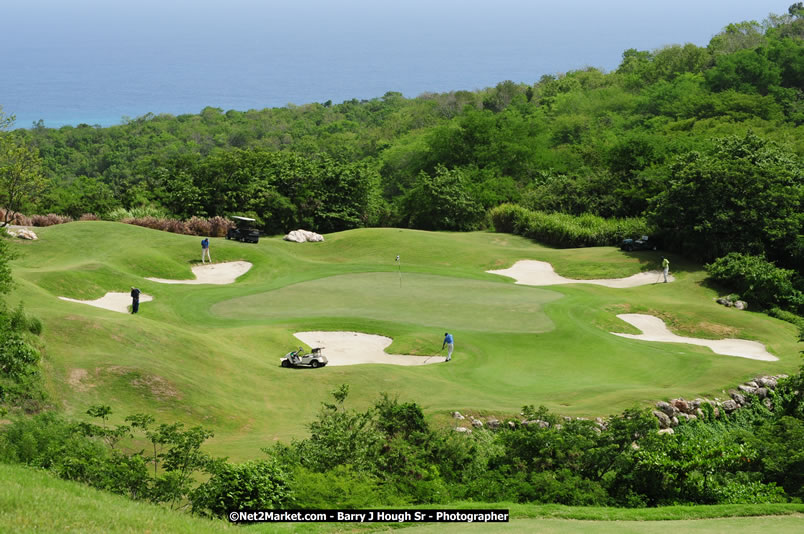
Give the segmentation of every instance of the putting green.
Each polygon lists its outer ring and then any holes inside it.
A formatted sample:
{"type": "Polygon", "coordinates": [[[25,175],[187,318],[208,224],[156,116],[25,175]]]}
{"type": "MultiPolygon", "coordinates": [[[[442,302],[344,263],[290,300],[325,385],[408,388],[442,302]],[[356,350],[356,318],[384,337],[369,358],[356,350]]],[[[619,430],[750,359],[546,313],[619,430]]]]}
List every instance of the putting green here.
{"type": "Polygon", "coordinates": [[[362,318],[461,331],[539,333],[554,330],[554,323],[543,313],[544,304],[560,299],[562,295],[554,291],[532,288],[526,290],[512,285],[423,274],[402,274],[401,281],[398,273],[374,272],[334,276],[296,284],[271,291],[228,300],[212,306],[212,313],[220,317],[270,320],[306,317],[341,317],[362,318]]]}

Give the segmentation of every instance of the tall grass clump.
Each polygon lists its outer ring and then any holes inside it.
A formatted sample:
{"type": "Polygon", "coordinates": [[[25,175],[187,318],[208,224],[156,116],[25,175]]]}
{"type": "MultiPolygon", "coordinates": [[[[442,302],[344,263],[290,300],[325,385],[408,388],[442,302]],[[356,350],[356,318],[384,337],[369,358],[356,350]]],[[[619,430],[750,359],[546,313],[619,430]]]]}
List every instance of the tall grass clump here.
{"type": "MultiPolygon", "coordinates": [[[[8,224],[11,225],[27,226],[31,226],[30,219],[23,214],[19,213],[14,213],[9,218],[8,224]]],[[[5,221],[8,213],[4,208],[0,208],[0,222],[5,221]]]]}
{"type": "Polygon", "coordinates": [[[46,215],[32,215],[30,218],[30,226],[44,227],[67,223],[73,221],[72,217],[51,213],[46,215]]]}
{"type": "Polygon", "coordinates": [[[117,208],[107,214],[105,218],[112,221],[122,221],[125,219],[143,219],[147,218],[162,219],[167,218],[168,213],[164,210],[155,206],[148,205],[148,206],[133,207],[129,209],[121,208],[123,207],[117,208]]]}
{"type": "Polygon", "coordinates": [[[160,217],[147,216],[139,218],[123,218],[120,222],[144,227],[156,230],[179,234],[215,237],[224,237],[229,229],[235,227],[233,222],[222,217],[214,217],[210,219],[203,219],[194,217],[187,221],[183,221],[176,219],[160,217]]]}
{"type": "Polygon", "coordinates": [[[516,234],[533,239],[542,243],[561,248],[616,245],[626,238],[644,235],[652,233],[650,225],[643,218],[605,218],[591,214],[584,214],[577,216],[561,213],[548,213],[540,211],[533,211],[514,204],[504,204],[491,210],[490,217],[496,231],[516,234]]]}
{"type": "Polygon", "coordinates": [[[194,235],[209,235],[211,228],[211,224],[207,220],[194,216],[186,222],[187,229],[194,235]]]}
{"type": "MultiPolygon", "coordinates": [[[[205,235],[212,237],[224,237],[230,229],[236,228],[234,222],[226,218],[220,216],[216,216],[207,220],[209,224],[209,230],[205,235]]],[[[203,234],[195,234],[199,236],[203,234]]]]}

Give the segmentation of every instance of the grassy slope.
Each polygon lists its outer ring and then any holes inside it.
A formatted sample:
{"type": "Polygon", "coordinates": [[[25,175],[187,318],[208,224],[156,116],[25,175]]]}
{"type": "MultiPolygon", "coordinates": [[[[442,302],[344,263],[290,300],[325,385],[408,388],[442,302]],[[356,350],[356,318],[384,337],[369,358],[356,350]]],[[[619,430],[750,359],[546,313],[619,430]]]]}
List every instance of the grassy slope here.
{"type": "MultiPolygon", "coordinates": [[[[11,533],[43,532],[120,533],[179,533],[198,534],[217,532],[344,532],[389,530],[389,525],[321,524],[257,524],[242,528],[233,526],[224,521],[205,520],[157,506],[98,491],[79,484],[54,478],[45,472],[22,467],[0,464],[0,531],[11,533]]],[[[755,532],[761,529],[773,532],[800,532],[804,525],[804,505],[762,505],[671,507],[659,509],[627,509],[495,504],[475,504],[470,507],[510,509],[512,519],[509,523],[488,525],[449,524],[410,525],[403,531],[422,532],[567,532],[755,532]]]]}
{"type": "Polygon", "coordinates": [[[40,229],[40,241],[14,245],[23,255],[12,263],[19,287],[10,300],[24,299],[27,311],[43,319],[48,387],[69,413],[82,414],[91,403],[111,404],[118,417],[144,410],[165,421],[177,419],[215,429],[211,450],[237,459],[258,456],[260,447],[301,434],[328,393],[343,382],[351,385],[351,406],[367,406],[383,391],[417,402],[437,421],[454,409],[500,414],[515,413],[524,404],[543,404],[566,415],[609,415],[631,405],[678,395],[689,397],[714,393],[758,373],[791,372],[800,364],[793,326],[760,314],[724,308],[711,301],[716,292],[701,285],[704,275],[699,267],[671,258],[678,282],[623,290],[581,285],[543,289],[513,285],[512,281],[483,271],[510,266],[518,259],[549,260],[560,274],[572,277],[620,277],[655,267],[659,257],[653,253],[624,254],[612,248],[552,250],[515,236],[485,233],[451,234],[392,229],[367,229],[329,235],[323,244],[294,244],[271,238],[254,245],[212,239],[212,256],[216,261],[247,260],[255,267],[231,286],[180,286],[148,282],[144,277],[189,278],[200,253],[199,238],[169,234],[116,223],[80,222],[40,229]],[[455,334],[456,350],[453,364],[408,368],[382,365],[331,367],[315,371],[279,369],[277,358],[298,343],[291,333],[309,329],[352,330],[383,334],[395,338],[389,352],[427,354],[439,350],[444,330],[455,334]],[[716,337],[734,336],[762,341],[781,361],[765,362],[715,355],[704,348],[634,341],[610,335],[608,331],[635,331],[615,316],[622,311],[661,313],[680,333],[716,337]],[[133,284],[155,297],[133,317],[56,299],[57,295],[91,300],[109,291],[126,291],[133,284]],[[402,260],[402,288],[394,259],[398,253],[402,260]]]}

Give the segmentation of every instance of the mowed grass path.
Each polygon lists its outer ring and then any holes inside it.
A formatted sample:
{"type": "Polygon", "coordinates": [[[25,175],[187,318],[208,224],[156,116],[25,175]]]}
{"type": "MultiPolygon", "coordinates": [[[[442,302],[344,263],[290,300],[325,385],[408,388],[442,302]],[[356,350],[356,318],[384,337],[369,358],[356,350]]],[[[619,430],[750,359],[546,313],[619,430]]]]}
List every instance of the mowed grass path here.
{"type": "Polygon", "coordinates": [[[763,315],[724,308],[712,302],[717,293],[704,285],[701,267],[670,257],[678,282],[623,289],[576,285],[537,288],[514,285],[511,279],[484,272],[509,266],[519,259],[549,260],[560,275],[576,278],[624,277],[658,265],[656,253],[625,254],[611,247],[563,250],[550,249],[516,236],[488,233],[439,233],[392,229],[365,229],[327,235],[324,243],[295,244],[268,237],[256,245],[212,239],[211,251],[214,261],[247,260],[254,266],[232,286],[161,285],[144,277],[191,278],[190,268],[200,260],[200,238],[165,233],[117,223],[78,222],[39,229],[40,241],[14,244],[21,256],[11,263],[18,286],[9,301],[25,300],[26,311],[43,319],[44,367],[54,403],[81,417],[91,403],[111,404],[118,421],[130,413],[146,411],[165,422],[175,420],[212,427],[216,433],[210,450],[238,459],[260,456],[259,449],[275,441],[301,437],[328,394],[343,382],[351,386],[348,406],[365,408],[385,392],[419,403],[433,420],[446,422],[450,410],[502,415],[516,414],[523,404],[545,405],[563,415],[606,416],[633,405],[675,396],[724,395],[721,391],[759,373],[795,372],[800,363],[794,326],[763,315]],[[418,367],[367,365],[289,371],[278,366],[279,357],[299,343],[292,333],[304,330],[344,330],[380,334],[393,338],[391,353],[432,354],[439,351],[445,330],[455,334],[456,349],[453,363],[418,367]],[[611,335],[609,331],[637,332],[615,316],[623,312],[660,314],[677,333],[708,337],[737,337],[764,342],[779,362],[760,362],[715,354],[702,347],[635,341],[611,335]],[[109,291],[127,291],[133,284],[154,297],[135,316],[57,300],[59,296],[94,300],[109,291]],[[398,253],[401,259],[402,288],[399,283],[398,253]]]}

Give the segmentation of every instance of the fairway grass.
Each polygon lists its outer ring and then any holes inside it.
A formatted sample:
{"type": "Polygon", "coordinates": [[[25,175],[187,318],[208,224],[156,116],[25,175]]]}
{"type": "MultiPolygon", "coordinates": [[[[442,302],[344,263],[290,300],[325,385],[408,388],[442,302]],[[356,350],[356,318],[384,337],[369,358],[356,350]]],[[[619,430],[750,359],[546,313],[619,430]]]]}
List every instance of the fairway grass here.
{"type": "Polygon", "coordinates": [[[564,416],[608,416],[630,407],[678,396],[727,398],[725,390],[755,375],[795,372],[800,364],[795,327],[758,313],[734,310],[717,305],[700,267],[671,256],[676,282],[622,289],[585,285],[555,286],[547,289],[515,285],[511,279],[486,273],[528,259],[550,262],[560,275],[572,278],[622,278],[657,267],[658,253],[624,253],[611,247],[560,250],[547,248],[513,235],[485,233],[443,233],[393,229],[363,229],[327,235],[324,243],[291,243],[267,237],[255,245],[212,239],[216,262],[247,261],[254,266],[230,285],[214,286],[157,283],[145,278],[190,279],[198,257],[198,239],[116,223],[89,221],[41,228],[38,242],[13,242],[19,257],[11,263],[18,284],[8,304],[23,300],[27,312],[43,320],[43,365],[52,402],[80,419],[91,404],[110,404],[114,423],[135,412],[149,412],[161,422],[179,421],[207,426],[216,432],[208,450],[236,460],[259,457],[261,447],[303,436],[321,405],[340,384],[350,384],[349,407],[363,409],[385,392],[419,404],[434,423],[451,424],[447,415],[454,410],[480,415],[515,416],[524,404],[543,405],[564,416]],[[296,370],[279,368],[279,358],[298,345],[296,331],[362,332],[392,338],[388,354],[437,355],[446,330],[456,337],[452,363],[407,367],[373,364],[296,370]],[[763,362],[714,354],[706,347],[625,339],[609,332],[640,333],[616,316],[624,312],[659,316],[676,334],[713,339],[731,337],[761,342],[779,361],[763,362]],[[89,301],[134,285],[155,298],[135,316],[58,300],[62,296],[89,301]]]}

